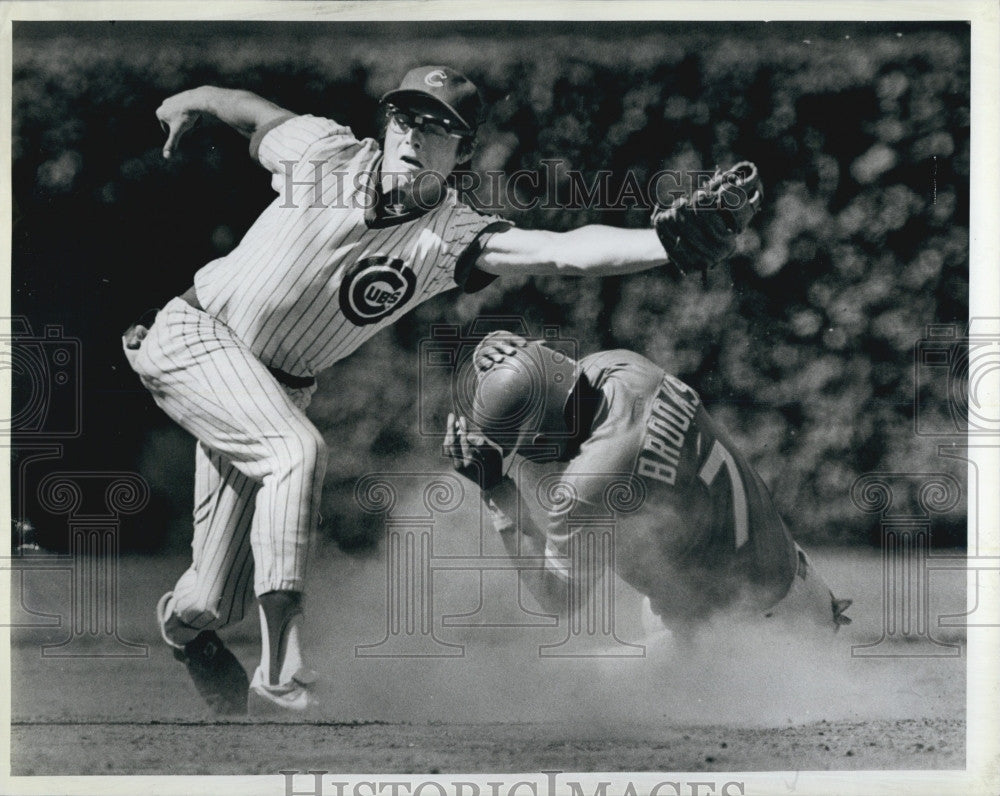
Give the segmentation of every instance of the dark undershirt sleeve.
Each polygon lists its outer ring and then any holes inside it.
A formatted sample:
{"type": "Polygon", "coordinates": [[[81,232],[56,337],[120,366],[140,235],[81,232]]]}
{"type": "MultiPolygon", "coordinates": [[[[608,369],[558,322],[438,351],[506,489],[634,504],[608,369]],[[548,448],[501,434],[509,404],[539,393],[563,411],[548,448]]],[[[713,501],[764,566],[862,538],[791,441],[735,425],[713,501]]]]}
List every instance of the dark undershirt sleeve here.
{"type": "Polygon", "coordinates": [[[276,127],[296,116],[296,114],[288,113],[279,116],[255,130],[250,139],[249,148],[250,155],[253,160],[259,161],[259,150],[261,142],[266,134],[276,127]]]}
{"type": "Polygon", "coordinates": [[[484,244],[492,234],[503,231],[514,225],[510,222],[503,220],[499,220],[491,223],[482,229],[456,261],[454,276],[455,281],[465,293],[475,293],[485,288],[497,279],[496,275],[487,273],[475,267],[475,261],[482,252],[484,244]]]}

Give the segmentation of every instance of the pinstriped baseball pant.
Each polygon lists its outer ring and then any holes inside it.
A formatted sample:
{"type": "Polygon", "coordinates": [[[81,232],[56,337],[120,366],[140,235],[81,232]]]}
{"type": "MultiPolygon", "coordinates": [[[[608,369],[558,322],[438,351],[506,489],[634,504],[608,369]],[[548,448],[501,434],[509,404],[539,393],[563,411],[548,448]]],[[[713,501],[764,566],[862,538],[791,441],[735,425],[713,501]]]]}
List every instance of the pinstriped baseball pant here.
{"type": "Polygon", "coordinates": [[[316,524],[328,452],[321,434],[303,413],[315,388],[292,389],[281,386],[258,358],[222,322],[176,298],[161,310],[138,350],[124,349],[129,362],[162,410],[197,439],[192,565],[180,578],[174,590],[174,611],[184,623],[198,629],[217,628],[239,621],[256,596],[273,590],[302,591],[310,536],[316,524]]]}

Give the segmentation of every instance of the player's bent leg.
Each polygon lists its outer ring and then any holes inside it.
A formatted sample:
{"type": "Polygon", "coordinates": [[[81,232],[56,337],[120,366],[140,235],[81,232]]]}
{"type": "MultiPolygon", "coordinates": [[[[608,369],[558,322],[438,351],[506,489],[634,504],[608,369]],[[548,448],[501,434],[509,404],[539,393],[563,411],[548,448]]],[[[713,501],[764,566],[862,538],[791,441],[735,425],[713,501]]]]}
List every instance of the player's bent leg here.
{"type": "Polygon", "coordinates": [[[157,607],[157,615],[164,641],[173,648],[175,657],[184,664],[199,693],[214,711],[221,714],[241,714],[246,713],[249,681],[246,671],[214,631],[240,621],[254,601],[250,527],[258,484],[241,473],[222,457],[199,443],[196,448],[194,531],[192,546],[192,564],[179,580],[173,592],[164,595],[157,607]]]}
{"type": "Polygon", "coordinates": [[[235,656],[225,645],[213,628],[240,620],[245,613],[248,597],[252,600],[252,568],[235,581],[234,592],[239,595],[238,603],[228,604],[228,609],[222,610],[218,599],[210,603],[191,601],[199,594],[212,594],[211,590],[198,590],[197,571],[193,565],[180,579],[178,587],[188,584],[186,603],[177,600],[177,592],[168,592],[162,596],[157,605],[156,615],[162,638],[172,649],[175,659],[184,664],[199,694],[215,713],[223,715],[242,715],[246,713],[249,681],[246,671],[235,656]],[[186,618],[194,619],[198,624],[189,623],[186,618]]]}
{"type": "Polygon", "coordinates": [[[257,496],[250,537],[256,560],[255,589],[258,596],[273,591],[302,591],[311,533],[316,528],[328,454],[328,449],[319,431],[305,419],[300,423],[287,423],[275,448],[269,472],[264,478],[257,496]]]}
{"type": "Polygon", "coordinates": [[[162,310],[132,362],[159,406],[203,444],[261,487],[256,495],[252,534],[258,595],[270,590],[301,590],[309,537],[316,522],[327,454],[325,441],[302,409],[309,395],[297,390],[291,397],[256,356],[222,323],[179,300],[172,301],[162,310]]]}
{"type": "Polygon", "coordinates": [[[241,473],[228,460],[199,443],[196,449],[194,532],[192,544],[192,564],[175,585],[173,609],[184,625],[200,630],[211,629],[217,630],[240,621],[253,597],[252,588],[254,565],[250,536],[254,505],[259,484],[241,473]]]}
{"type": "MultiPolygon", "coordinates": [[[[255,495],[251,534],[257,595],[273,591],[302,591],[309,541],[318,513],[327,453],[323,438],[302,412],[303,395],[289,396],[260,360],[220,322],[177,299],[164,307],[136,355],[130,360],[159,406],[210,450],[229,461],[243,476],[260,485],[255,495]]],[[[194,626],[224,621],[221,615],[212,616],[211,606],[219,602],[217,595],[197,592],[208,580],[199,568],[191,575],[192,589],[180,582],[174,596],[185,604],[179,617],[194,626]],[[209,610],[206,616],[188,615],[187,610],[209,610]]],[[[206,538],[211,553],[201,558],[208,560],[233,540],[210,533],[206,538]]]]}

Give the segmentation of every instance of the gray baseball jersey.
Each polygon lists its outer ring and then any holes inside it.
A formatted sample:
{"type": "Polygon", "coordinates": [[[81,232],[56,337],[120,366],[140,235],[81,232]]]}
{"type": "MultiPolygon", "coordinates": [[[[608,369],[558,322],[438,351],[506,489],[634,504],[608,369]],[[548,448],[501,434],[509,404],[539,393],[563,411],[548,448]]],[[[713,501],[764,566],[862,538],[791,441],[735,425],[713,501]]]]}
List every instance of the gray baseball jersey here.
{"type": "Polygon", "coordinates": [[[696,391],[649,360],[631,351],[613,350],[584,357],[579,364],[584,378],[601,396],[600,408],[589,435],[560,475],[559,482],[572,488],[573,499],[552,507],[546,529],[547,555],[554,566],[567,555],[571,538],[588,525],[588,518],[607,516],[609,500],[615,502],[614,484],[627,485],[625,503],[615,539],[618,574],[651,598],[656,613],[673,619],[699,617],[741,599],[765,609],[787,593],[798,565],[796,548],[763,482],[722,429],[705,410],[696,391]]]}

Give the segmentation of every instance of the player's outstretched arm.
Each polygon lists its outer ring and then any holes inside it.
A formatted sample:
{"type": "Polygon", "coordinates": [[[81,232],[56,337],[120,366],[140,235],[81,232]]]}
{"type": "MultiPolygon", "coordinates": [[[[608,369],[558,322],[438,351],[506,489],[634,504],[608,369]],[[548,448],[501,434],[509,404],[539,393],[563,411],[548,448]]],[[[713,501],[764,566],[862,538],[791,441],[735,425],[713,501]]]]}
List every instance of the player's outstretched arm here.
{"type": "Polygon", "coordinates": [[[602,225],[589,225],[563,232],[511,228],[493,235],[485,241],[475,264],[481,270],[491,274],[607,276],[634,272],[669,263],[681,276],[696,271],[704,272],[729,257],[736,250],[736,239],[747,227],[761,206],[764,195],[756,165],[745,161],[724,172],[718,172],[709,182],[690,197],[681,197],[669,207],[656,207],[650,220],[652,230],[624,229],[602,225]]]}
{"type": "Polygon", "coordinates": [[[665,264],[669,258],[653,229],[629,229],[600,225],[587,225],[565,232],[511,228],[492,235],[485,242],[475,264],[480,270],[496,275],[551,275],[606,276],[636,272],[665,264]]]}
{"type": "Polygon", "coordinates": [[[216,118],[249,138],[258,129],[283,116],[292,116],[290,112],[251,92],[238,89],[228,89],[211,86],[203,86],[173,95],[164,100],[157,110],[156,115],[167,136],[163,151],[164,158],[170,158],[175,151],[182,136],[191,129],[206,115],[216,118]]]}

